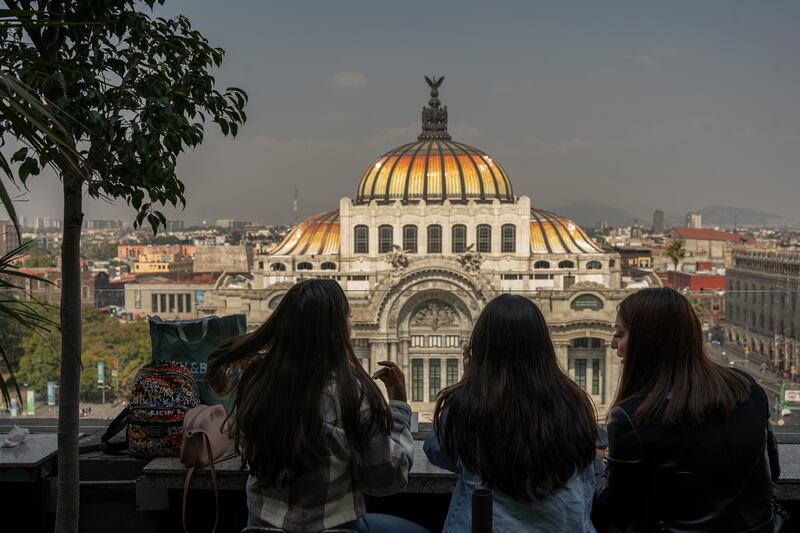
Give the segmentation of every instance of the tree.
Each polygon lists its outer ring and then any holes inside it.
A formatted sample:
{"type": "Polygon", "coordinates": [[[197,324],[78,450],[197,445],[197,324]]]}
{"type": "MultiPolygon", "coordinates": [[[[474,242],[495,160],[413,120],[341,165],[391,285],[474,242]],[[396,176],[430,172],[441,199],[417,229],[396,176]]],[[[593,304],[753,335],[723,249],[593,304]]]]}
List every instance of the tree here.
{"type": "Polygon", "coordinates": [[[701,323],[705,323],[707,316],[707,310],[704,304],[699,298],[691,297],[689,300],[692,307],[701,323]]]}
{"type": "Polygon", "coordinates": [[[673,286],[677,281],[677,267],[681,260],[685,255],[685,250],[683,242],[677,239],[670,242],[666,250],[667,255],[672,261],[674,267],[673,282],[673,286]]]}
{"type": "MultiPolygon", "coordinates": [[[[119,398],[128,398],[134,379],[140,368],[150,360],[151,349],[147,322],[121,323],[117,320],[94,309],[85,309],[82,314],[82,331],[83,351],[82,360],[85,370],[81,375],[80,396],[85,401],[97,401],[101,395],[96,376],[97,362],[103,361],[106,369],[105,384],[111,387],[112,394],[119,398]],[[118,370],[115,378],[110,374],[115,357],[118,363],[118,370]]],[[[18,381],[38,391],[46,390],[47,382],[58,380],[60,358],[59,347],[60,341],[58,332],[54,329],[44,334],[29,336],[22,340],[22,354],[17,375],[18,381]]],[[[57,318],[57,310],[51,310],[52,318],[57,318]]]]}
{"type": "Polygon", "coordinates": [[[115,241],[105,241],[101,242],[97,242],[87,243],[82,245],[82,255],[86,260],[103,261],[115,259],[117,257],[118,243],[115,241]]]}
{"type": "Polygon", "coordinates": [[[27,256],[22,259],[23,264],[27,267],[33,268],[44,267],[56,267],[56,262],[48,250],[40,246],[36,246],[31,249],[27,256]]]}
{"type": "Polygon", "coordinates": [[[81,367],[80,278],[80,239],[83,195],[123,200],[136,210],[135,225],[148,221],[154,232],[166,222],[157,205],[184,205],[184,186],[174,173],[178,155],[201,144],[207,117],[217,123],[225,135],[235,135],[245,118],[246,93],[233,87],[222,93],[215,89],[210,69],[220,66],[225,51],[211,46],[183,15],[173,19],[153,18],[138,8],[163,4],[163,0],[145,0],[143,4],[130,0],[4,0],[10,9],[0,12],[6,23],[0,25],[0,69],[7,78],[16,77],[28,97],[21,104],[13,90],[2,92],[0,130],[4,140],[10,137],[25,145],[11,156],[11,164],[19,163],[16,176],[23,185],[46,165],[56,166],[63,191],[61,325],[60,394],[58,440],[58,500],[56,514],[56,532],[73,532],[78,530],[78,404],[81,367]]]}

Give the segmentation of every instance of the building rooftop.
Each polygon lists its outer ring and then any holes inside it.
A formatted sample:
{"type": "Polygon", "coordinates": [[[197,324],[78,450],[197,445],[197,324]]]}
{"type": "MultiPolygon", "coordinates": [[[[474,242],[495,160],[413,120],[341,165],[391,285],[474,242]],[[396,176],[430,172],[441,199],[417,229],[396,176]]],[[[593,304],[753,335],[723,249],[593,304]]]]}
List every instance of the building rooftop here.
{"type": "Polygon", "coordinates": [[[724,241],[738,243],[753,243],[756,241],[751,237],[736,233],[706,228],[696,228],[676,227],[671,229],[683,239],[724,241]]]}
{"type": "Polygon", "coordinates": [[[137,284],[214,284],[220,276],[221,272],[164,272],[162,273],[144,273],[134,275],[132,279],[129,278],[125,280],[126,283],[137,284]]]}

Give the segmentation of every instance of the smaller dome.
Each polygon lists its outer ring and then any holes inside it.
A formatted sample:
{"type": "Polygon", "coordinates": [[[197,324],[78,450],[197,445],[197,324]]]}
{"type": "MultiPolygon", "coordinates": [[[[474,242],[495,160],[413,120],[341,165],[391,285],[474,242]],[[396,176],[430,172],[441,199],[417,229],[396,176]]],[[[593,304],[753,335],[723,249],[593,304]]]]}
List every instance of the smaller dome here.
{"type": "Polygon", "coordinates": [[[602,253],[602,251],[576,223],[558,214],[546,210],[532,209],[530,227],[530,245],[532,254],[557,254],[561,253],[576,254],[583,254],[602,253]]]}
{"type": "Polygon", "coordinates": [[[339,253],[340,233],[340,224],[339,213],[338,209],[321,213],[305,219],[289,232],[280,243],[268,251],[269,255],[330,255],[339,253]]]}

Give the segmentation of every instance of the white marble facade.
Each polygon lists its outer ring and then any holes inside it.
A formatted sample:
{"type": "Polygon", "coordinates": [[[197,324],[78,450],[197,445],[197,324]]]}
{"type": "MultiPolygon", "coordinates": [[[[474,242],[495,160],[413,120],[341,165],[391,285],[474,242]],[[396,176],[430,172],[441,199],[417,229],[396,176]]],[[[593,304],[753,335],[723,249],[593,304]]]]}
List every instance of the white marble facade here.
{"type": "MultiPolygon", "coordinates": [[[[495,160],[479,150],[450,140],[445,124],[431,127],[423,114],[423,131],[418,141],[397,148],[379,157],[363,174],[355,199],[341,198],[338,209],[310,217],[293,229],[282,243],[254,259],[253,288],[217,289],[208,294],[203,311],[216,314],[247,313],[249,325],[256,326],[268,317],[288,288],[300,279],[331,278],[340,282],[351,303],[354,348],[366,369],[374,371],[379,360],[396,360],[406,374],[410,402],[423,421],[430,418],[438,390],[458,380],[463,372],[461,351],[481,310],[489,300],[504,292],[524,295],[539,305],[548,322],[561,365],[591,396],[602,413],[613,398],[619,374],[619,359],[610,347],[616,306],[627,293],[621,286],[621,264],[618,254],[604,252],[574,223],[554,213],[532,208],[529,196],[514,196],[509,178],[495,160]]],[[[439,106],[432,98],[428,106],[439,106]]]]}

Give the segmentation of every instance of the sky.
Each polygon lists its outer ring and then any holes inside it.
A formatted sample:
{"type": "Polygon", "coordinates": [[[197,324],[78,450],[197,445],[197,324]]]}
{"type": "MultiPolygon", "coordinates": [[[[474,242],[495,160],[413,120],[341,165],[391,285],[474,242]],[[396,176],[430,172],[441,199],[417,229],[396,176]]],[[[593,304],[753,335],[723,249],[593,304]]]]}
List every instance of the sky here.
{"type": "MultiPolygon", "coordinates": [[[[800,5],[793,1],[536,1],[365,1],[169,0],[155,14],[169,17],[184,13],[211,44],[227,50],[222,67],[215,73],[219,87],[237,86],[249,93],[248,120],[235,140],[224,137],[209,123],[204,144],[179,159],[178,174],[186,185],[186,210],[166,210],[168,217],[194,223],[225,218],[271,223],[291,223],[294,188],[298,189],[300,218],[337,207],[341,196],[354,197],[362,173],[382,153],[417,138],[421,112],[430,94],[422,76],[446,75],[439,96],[448,109],[452,137],[490,153],[508,172],[516,194],[530,196],[535,207],[550,208],[586,202],[607,204],[643,217],[660,207],[670,216],[716,204],[768,211],[800,220],[800,5]]],[[[60,187],[54,175],[39,176],[17,206],[22,215],[60,217],[60,187]]],[[[132,222],[135,213],[123,203],[86,202],[85,218],[117,218],[132,222]]]]}

